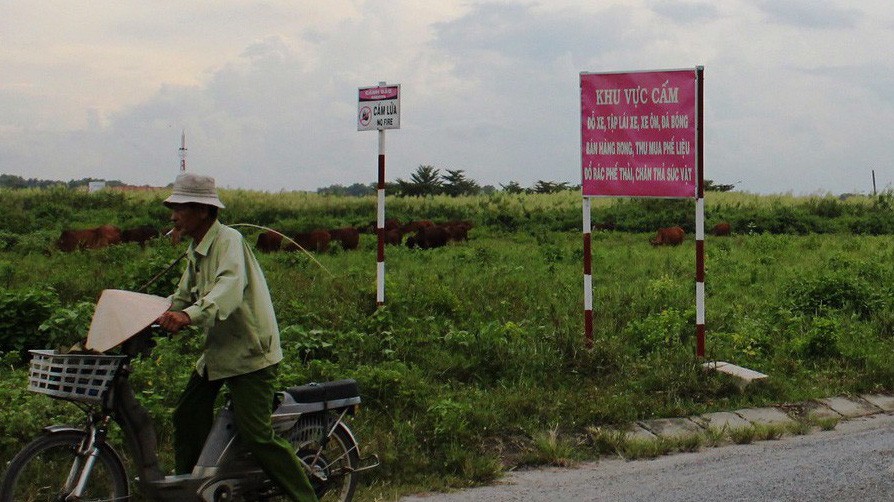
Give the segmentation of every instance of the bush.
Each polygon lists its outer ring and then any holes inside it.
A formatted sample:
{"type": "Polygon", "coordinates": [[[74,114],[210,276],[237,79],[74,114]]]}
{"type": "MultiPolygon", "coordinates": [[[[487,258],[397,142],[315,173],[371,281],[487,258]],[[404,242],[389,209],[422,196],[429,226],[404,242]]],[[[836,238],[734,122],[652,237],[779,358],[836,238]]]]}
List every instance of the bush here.
{"type": "Polygon", "coordinates": [[[69,307],[57,307],[51,314],[38,328],[41,339],[46,341],[44,346],[36,348],[51,348],[63,350],[86,338],[95,308],[95,303],[86,301],[81,301],[69,307]]]}
{"type": "Polygon", "coordinates": [[[42,333],[39,328],[61,306],[55,291],[48,289],[26,289],[17,291],[7,290],[0,290],[0,352],[13,352],[23,355],[27,349],[52,347],[49,333],[42,333]]]}
{"type": "Polygon", "coordinates": [[[884,304],[884,300],[880,293],[865,279],[846,270],[828,270],[815,277],[803,277],[795,279],[786,289],[785,294],[794,312],[810,315],[821,315],[830,310],[842,310],[854,312],[864,319],[868,319],[874,311],[881,309],[884,304]]]}
{"type": "Polygon", "coordinates": [[[692,339],[694,311],[688,311],[684,312],[674,308],[669,308],[640,320],[632,320],[625,331],[624,336],[631,340],[639,349],[642,354],[648,354],[654,352],[662,352],[675,351],[686,345],[692,339]]]}
{"type": "Polygon", "coordinates": [[[808,359],[816,359],[837,357],[842,355],[838,345],[839,341],[840,325],[836,318],[814,317],[809,322],[805,331],[795,336],[792,341],[795,355],[808,359]]]}

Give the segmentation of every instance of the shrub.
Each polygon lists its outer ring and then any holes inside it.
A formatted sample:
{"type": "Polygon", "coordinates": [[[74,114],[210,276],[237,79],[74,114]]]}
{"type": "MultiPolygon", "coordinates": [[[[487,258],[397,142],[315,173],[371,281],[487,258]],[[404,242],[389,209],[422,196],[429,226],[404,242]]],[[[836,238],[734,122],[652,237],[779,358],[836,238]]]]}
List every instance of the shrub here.
{"type": "Polygon", "coordinates": [[[674,308],[669,308],[640,320],[632,320],[625,331],[624,336],[633,341],[642,354],[664,351],[674,350],[684,345],[691,337],[694,324],[692,320],[695,312],[684,312],[674,308]]]}
{"type": "Polygon", "coordinates": [[[792,341],[794,350],[797,355],[807,359],[814,359],[839,357],[841,353],[838,345],[839,339],[840,326],[837,320],[824,317],[815,317],[810,320],[804,332],[795,335],[792,341]]]}
{"type": "Polygon", "coordinates": [[[800,277],[791,282],[786,289],[785,293],[793,311],[809,315],[820,315],[829,310],[842,310],[854,312],[864,319],[870,318],[870,314],[884,305],[884,300],[878,291],[865,279],[846,270],[827,270],[814,277],[800,277]]]}
{"type": "Polygon", "coordinates": [[[42,323],[51,317],[60,304],[58,297],[52,289],[25,289],[16,291],[8,290],[0,290],[0,352],[13,352],[23,354],[25,350],[35,348],[48,348],[50,341],[38,330],[42,323]]]}
{"type": "Polygon", "coordinates": [[[95,308],[94,302],[82,301],[68,307],[58,307],[51,314],[38,328],[41,339],[45,341],[45,346],[40,348],[47,348],[66,349],[82,339],[86,338],[95,308]]]}

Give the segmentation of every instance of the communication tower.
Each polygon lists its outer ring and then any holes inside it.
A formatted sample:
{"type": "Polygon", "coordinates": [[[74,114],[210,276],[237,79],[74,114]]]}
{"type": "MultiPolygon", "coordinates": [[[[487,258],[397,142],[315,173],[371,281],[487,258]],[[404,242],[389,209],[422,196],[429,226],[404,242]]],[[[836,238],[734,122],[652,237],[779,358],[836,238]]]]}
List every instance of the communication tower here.
{"type": "Polygon", "coordinates": [[[185,129],[181,136],[181,145],[179,149],[180,165],[180,172],[183,173],[186,171],[186,161],[187,149],[185,143],[185,129]]]}

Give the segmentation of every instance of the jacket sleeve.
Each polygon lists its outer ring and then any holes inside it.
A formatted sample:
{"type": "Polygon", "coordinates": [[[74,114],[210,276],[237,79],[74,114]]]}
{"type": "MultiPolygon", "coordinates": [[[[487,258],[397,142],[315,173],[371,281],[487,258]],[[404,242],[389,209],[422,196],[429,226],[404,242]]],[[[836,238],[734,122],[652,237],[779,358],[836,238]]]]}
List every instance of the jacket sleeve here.
{"type": "Polygon", "coordinates": [[[192,299],[190,293],[189,286],[194,280],[191,273],[192,269],[191,265],[188,265],[181,276],[176,289],[174,293],[168,297],[168,300],[172,302],[170,309],[174,311],[181,311],[192,303],[192,299]]]}
{"type": "Polygon", "coordinates": [[[217,260],[217,266],[210,284],[206,286],[205,291],[195,303],[182,310],[190,316],[192,324],[204,327],[211,327],[219,320],[226,320],[242,303],[246,281],[245,274],[245,258],[242,252],[241,242],[235,239],[219,239],[215,244],[219,247],[213,251],[217,260]]]}

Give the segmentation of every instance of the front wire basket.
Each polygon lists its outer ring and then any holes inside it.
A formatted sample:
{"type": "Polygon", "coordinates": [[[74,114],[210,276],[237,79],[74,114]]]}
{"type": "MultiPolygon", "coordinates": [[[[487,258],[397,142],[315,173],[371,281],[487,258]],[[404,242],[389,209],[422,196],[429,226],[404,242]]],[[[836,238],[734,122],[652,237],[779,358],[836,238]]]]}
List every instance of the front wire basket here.
{"type": "Polygon", "coordinates": [[[116,373],[126,357],[122,355],[77,354],[75,353],[63,354],[50,350],[30,350],[32,357],[30,365],[28,391],[45,394],[55,398],[94,404],[100,404],[116,373]]]}

